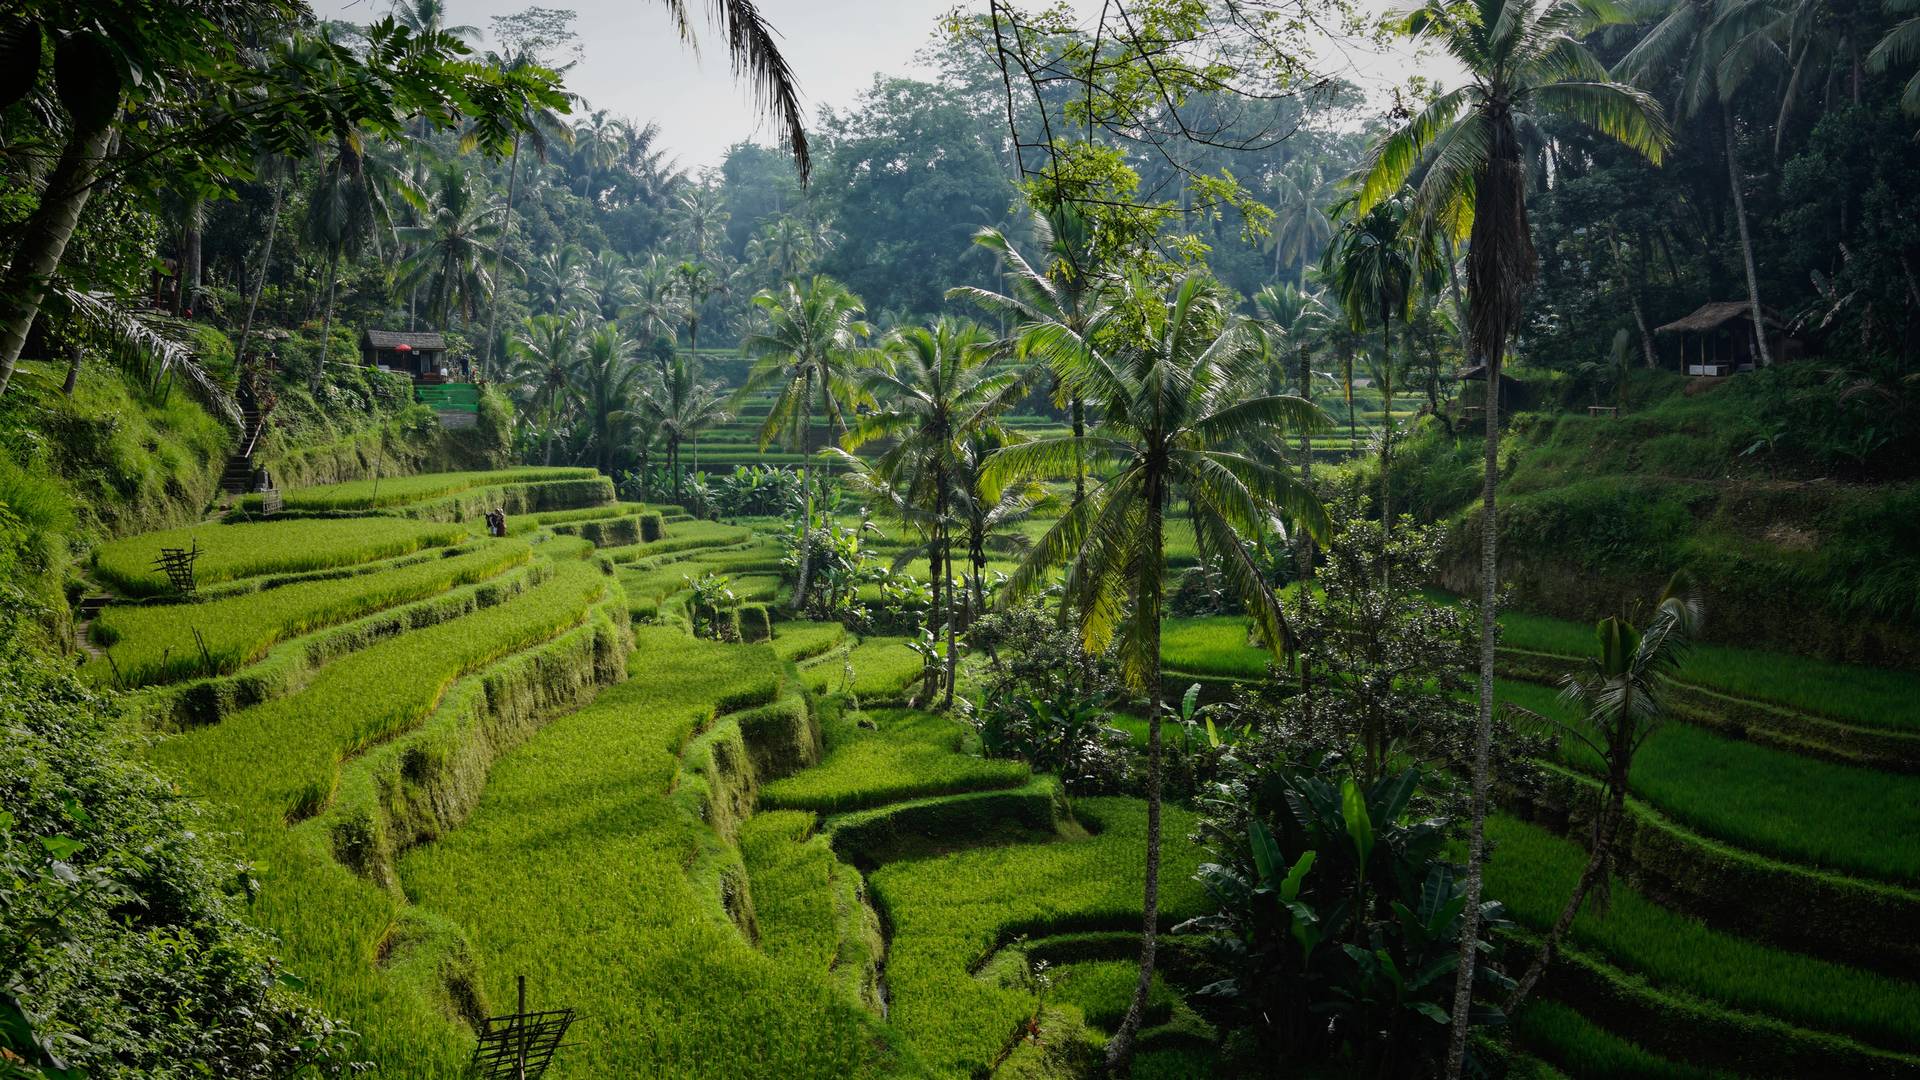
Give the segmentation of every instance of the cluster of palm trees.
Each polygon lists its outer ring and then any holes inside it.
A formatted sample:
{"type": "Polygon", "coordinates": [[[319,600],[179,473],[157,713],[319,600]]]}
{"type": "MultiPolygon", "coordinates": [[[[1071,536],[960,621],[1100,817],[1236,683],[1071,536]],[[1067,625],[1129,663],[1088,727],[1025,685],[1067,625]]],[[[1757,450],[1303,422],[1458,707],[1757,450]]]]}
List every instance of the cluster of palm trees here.
{"type": "MultiPolygon", "coordinates": [[[[1116,647],[1125,679],[1151,701],[1148,748],[1149,834],[1140,998],[1114,1043],[1116,1061],[1129,1056],[1152,968],[1158,910],[1161,726],[1159,652],[1167,516],[1178,512],[1192,522],[1201,556],[1219,561],[1277,654],[1288,646],[1291,634],[1255,551],[1295,530],[1322,536],[1328,518],[1300,475],[1269,451],[1288,435],[1322,427],[1326,417],[1305,398],[1272,391],[1270,359],[1279,327],[1234,314],[1227,290],[1204,274],[1151,278],[1102,261],[1100,239],[1075,209],[1063,205],[1038,212],[1031,255],[999,230],[983,230],[976,240],[1002,261],[1007,291],[960,288],[949,294],[1000,318],[1004,335],[955,318],[874,337],[858,300],[829,277],[790,282],[755,297],[765,325],[742,340],[744,350],[758,358],[740,394],[771,393],[760,442],[783,440],[806,456],[800,544],[815,525],[812,461],[828,438],[853,487],[924,541],[934,596],[928,623],[946,632],[944,691],[951,703],[960,626],[985,605],[985,553],[995,532],[1049,503],[1048,479],[1072,484],[1060,517],[1030,548],[1000,597],[1012,601],[1050,584],[1064,565],[1064,604],[1091,651],[1116,647]],[[1000,421],[1035,387],[1048,389],[1069,411],[1074,423],[1067,434],[1028,440],[1000,421]],[[868,461],[847,452],[872,442],[884,447],[868,461]]],[[[795,598],[806,596],[810,568],[802,554],[795,598]]]]}
{"type": "Polygon", "coordinates": [[[664,452],[664,464],[673,476],[675,498],[680,498],[686,469],[682,464],[682,448],[691,448],[696,468],[700,434],[731,419],[726,396],[718,384],[700,380],[695,358],[668,350],[648,361],[642,345],[619,320],[601,319],[585,308],[566,313],[529,316],[512,342],[508,382],[519,402],[524,441],[548,464],[555,464],[563,449],[568,460],[590,462],[608,474],[633,461],[645,471],[656,443],[664,452]]]}
{"type": "MultiPolygon", "coordinates": [[[[636,200],[674,208],[673,223],[696,241],[690,263],[672,266],[696,338],[699,312],[710,298],[725,295],[734,279],[710,265],[707,243],[726,222],[714,188],[691,184],[657,144],[659,131],[595,111],[571,126],[557,111],[531,107],[507,152],[505,196],[496,196],[478,172],[436,150],[424,120],[396,116],[389,131],[342,130],[310,153],[262,152],[256,174],[272,186],[271,225],[247,289],[248,301],[238,352],[245,356],[270,268],[282,208],[304,187],[305,207],[298,237],[318,268],[308,317],[320,316],[323,344],[332,332],[341,275],[368,255],[381,256],[391,268],[381,286],[405,311],[409,325],[462,326],[477,343],[483,364],[493,361],[499,341],[499,289],[506,279],[526,272],[506,256],[522,181],[543,181],[549,164],[570,191],[608,210],[636,200]]],[[[705,5],[724,34],[737,71],[759,84],[766,113],[777,120],[803,176],[810,161],[791,74],[755,7],[732,0],[711,0],[705,5]]],[[[278,76],[313,93],[348,92],[323,45],[359,35],[353,25],[331,21],[303,34],[289,45],[278,76]]],[[[473,45],[482,36],[476,27],[449,25],[442,0],[393,0],[388,10],[395,21],[415,34],[447,34],[473,45]]],[[[507,43],[482,58],[502,70],[555,64],[543,42],[507,43]]],[[[830,244],[830,234],[815,227],[768,259],[794,272],[830,244]]],[[[182,206],[182,251],[197,252],[204,199],[189,199],[182,206]]],[[[596,274],[602,309],[621,307],[629,282],[596,274]]],[[[575,286],[561,266],[559,276],[529,282],[560,292],[547,311],[564,310],[575,286]]],[[[684,0],[672,0],[669,12],[681,37],[691,40],[692,23],[684,0]]],[[[182,290],[183,302],[200,286],[196,264],[182,290]]],[[[323,374],[325,344],[311,380],[317,389],[323,374]]],[[[635,264],[636,278],[649,269],[635,264]]]]}

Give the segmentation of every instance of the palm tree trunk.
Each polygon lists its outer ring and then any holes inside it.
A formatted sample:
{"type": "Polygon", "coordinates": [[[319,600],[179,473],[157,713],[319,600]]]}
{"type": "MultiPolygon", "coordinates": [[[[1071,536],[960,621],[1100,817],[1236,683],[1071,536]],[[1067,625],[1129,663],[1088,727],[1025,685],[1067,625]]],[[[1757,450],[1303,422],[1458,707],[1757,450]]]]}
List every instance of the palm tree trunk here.
{"type": "Polygon", "coordinates": [[[1459,280],[1456,256],[1452,239],[1443,233],[1441,239],[1444,257],[1447,263],[1449,280],[1454,299],[1455,313],[1460,334],[1463,360],[1471,365],[1473,353],[1470,337],[1470,322],[1468,314],[1466,297],[1459,280]]]}
{"type": "Polygon", "coordinates": [[[483,345],[482,362],[483,368],[490,364],[501,302],[504,249],[511,229],[513,201],[517,182],[517,158],[522,136],[516,133],[512,146],[509,167],[509,178],[501,233],[494,250],[494,277],[487,332],[483,345]]]}
{"type": "Polygon", "coordinates": [[[1357,455],[1358,448],[1357,433],[1357,415],[1355,409],[1353,389],[1353,351],[1351,347],[1346,347],[1342,358],[1343,366],[1344,390],[1349,417],[1350,439],[1350,453],[1357,455]]]}
{"type": "Polygon", "coordinates": [[[256,314],[270,269],[274,242],[283,205],[286,179],[283,175],[276,184],[269,224],[269,229],[263,249],[259,274],[250,298],[241,336],[235,350],[236,361],[243,369],[246,365],[247,350],[256,314]]]}
{"type": "Polygon", "coordinates": [[[802,409],[803,415],[801,419],[802,479],[803,494],[799,535],[801,548],[793,608],[797,612],[803,609],[809,583],[811,514],[813,506],[813,493],[811,483],[811,460],[810,447],[811,425],[810,394],[810,370],[803,378],[802,409]]]}
{"type": "Polygon", "coordinates": [[[1627,779],[1616,770],[1608,779],[1608,801],[1596,822],[1590,857],[1565,906],[1541,944],[1526,972],[1517,983],[1503,1009],[1510,1017],[1524,1004],[1556,954],[1558,946],[1570,929],[1592,888],[1604,877],[1610,862],[1618,825],[1623,816],[1627,779]]]}
{"type": "Polygon", "coordinates": [[[1447,1076],[1452,1080],[1461,1077],[1470,1031],[1469,1019],[1480,925],[1480,906],[1484,883],[1485,829],[1490,786],[1491,756],[1490,752],[1497,630],[1497,538],[1496,493],[1498,476],[1499,418],[1502,348],[1490,349],[1486,359],[1485,430],[1480,548],[1480,653],[1479,694],[1474,737],[1471,782],[1471,805],[1465,905],[1460,937],[1447,1076]]]}
{"type": "Polygon", "coordinates": [[[203,228],[204,200],[196,196],[187,202],[183,215],[179,269],[180,286],[176,293],[176,315],[189,314],[203,283],[203,228]]]}
{"type": "Polygon", "coordinates": [[[1752,320],[1756,336],[1756,353],[1762,367],[1771,366],[1772,362],[1757,279],[1757,269],[1749,227],[1736,148],[1735,130],[1731,106],[1723,104],[1722,117],[1730,184],[1749,295],[1752,320]]]}
{"type": "Polygon", "coordinates": [[[1392,524],[1390,472],[1393,427],[1392,408],[1392,348],[1390,312],[1383,312],[1383,381],[1381,385],[1383,416],[1383,438],[1380,457],[1382,513],[1382,561],[1383,589],[1387,585],[1389,578],[1387,551],[1391,540],[1392,524]]]}
{"type": "MultiPolygon", "coordinates": [[[[1304,615],[1311,605],[1314,573],[1314,540],[1308,533],[1302,537],[1298,550],[1301,602],[1304,615]]],[[[1303,727],[1311,731],[1313,702],[1311,661],[1302,651],[1299,661],[1301,716],[1303,727]]],[[[1311,488],[1312,466],[1312,452],[1310,436],[1304,426],[1299,436],[1300,464],[1303,486],[1311,488]]],[[[1310,348],[1304,344],[1298,349],[1300,392],[1303,399],[1311,400],[1310,348]]]]}
{"type": "Polygon", "coordinates": [[[61,391],[64,396],[71,398],[77,386],[77,381],[83,360],[83,349],[77,341],[67,343],[68,364],[61,391]]]}
{"type": "Polygon", "coordinates": [[[5,392],[44,297],[46,282],[55,274],[93,188],[93,177],[110,150],[118,106],[107,112],[98,127],[77,127],[71,131],[43,189],[39,203],[21,228],[13,256],[0,280],[0,395],[5,392]]]}
{"type": "Polygon", "coordinates": [[[1074,501],[1076,505],[1084,499],[1085,487],[1085,473],[1083,457],[1084,423],[1084,403],[1077,394],[1070,399],[1070,408],[1074,448],[1075,470],[1075,490],[1074,501]]]}
{"type": "Polygon", "coordinates": [[[1160,476],[1153,476],[1147,483],[1149,549],[1157,554],[1151,565],[1143,568],[1134,618],[1147,620],[1150,632],[1145,637],[1154,653],[1146,662],[1149,716],[1148,771],[1146,780],[1147,824],[1139,977],[1127,1012],[1107,1047],[1106,1062],[1109,1072],[1125,1076],[1132,1057],[1137,1036],[1147,1008],[1156,958],[1162,816],[1162,678],[1159,651],[1161,620],[1161,595],[1164,583],[1164,528],[1165,494],[1160,476]]]}
{"type": "Polygon", "coordinates": [[[669,433],[668,445],[669,467],[672,473],[675,504],[683,504],[684,495],[681,470],[679,466],[679,438],[677,433],[669,433]]]}
{"type": "Polygon", "coordinates": [[[946,604],[947,630],[947,649],[943,708],[952,710],[957,672],[957,619],[955,605],[955,586],[951,579],[953,564],[951,538],[951,529],[942,525],[946,570],[949,575],[946,604]]]}
{"type": "Polygon", "coordinates": [[[329,252],[326,298],[320,345],[310,385],[311,392],[317,397],[324,381],[324,367],[330,347],[330,332],[334,309],[339,253],[337,248],[329,252]]]}

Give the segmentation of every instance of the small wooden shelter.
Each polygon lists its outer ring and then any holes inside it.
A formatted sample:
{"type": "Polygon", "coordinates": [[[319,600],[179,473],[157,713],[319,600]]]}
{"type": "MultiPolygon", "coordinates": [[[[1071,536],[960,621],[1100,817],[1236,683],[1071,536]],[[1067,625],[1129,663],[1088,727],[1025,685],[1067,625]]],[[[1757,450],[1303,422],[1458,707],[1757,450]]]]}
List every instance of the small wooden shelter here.
{"type": "MultiPolygon", "coordinates": [[[[1487,363],[1483,361],[1456,372],[1461,391],[1456,402],[1463,414],[1477,414],[1486,402],[1484,386],[1488,378],[1487,363]],[[1470,394],[1466,391],[1473,383],[1480,383],[1482,388],[1476,393],[1470,394]]],[[[1519,404],[1525,385],[1502,370],[1499,379],[1499,401],[1501,414],[1509,414],[1519,404]]]]}
{"type": "Polygon", "coordinates": [[[454,376],[443,334],[432,331],[405,332],[368,329],[363,331],[361,346],[363,363],[408,374],[417,382],[441,382],[451,380],[454,376]]]}
{"type": "MultiPolygon", "coordinates": [[[[1656,328],[1655,334],[1680,336],[1680,370],[1685,375],[1718,377],[1751,370],[1756,366],[1759,356],[1750,303],[1744,301],[1709,302],[1683,318],[1656,328]]],[[[1786,324],[1775,312],[1762,307],[1762,317],[1766,326],[1769,351],[1776,359],[1783,359],[1788,351],[1790,332],[1786,324]]]]}

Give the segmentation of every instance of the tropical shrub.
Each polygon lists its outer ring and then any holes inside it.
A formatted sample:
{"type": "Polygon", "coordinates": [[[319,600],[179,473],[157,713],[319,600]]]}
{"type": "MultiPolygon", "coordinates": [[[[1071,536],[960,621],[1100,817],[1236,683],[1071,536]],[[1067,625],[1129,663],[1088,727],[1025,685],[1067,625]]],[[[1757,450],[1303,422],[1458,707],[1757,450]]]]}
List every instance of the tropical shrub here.
{"type": "Polygon", "coordinates": [[[191,1074],[264,1080],[310,1069],[327,1076],[346,1072],[351,1034],[298,999],[271,953],[269,939],[244,916],[256,884],[250,872],[218,851],[193,802],[180,800],[171,783],[137,762],[138,744],[116,725],[110,699],[96,695],[25,648],[13,616],[0,617],[0,757],[0,1076],[117,1078],[191,1074]]]}
{"type": "MultiPolygon", "coordinates": [[[[1464,872],[1446,857],[1448,820],[1415,814],[1421,776],[1418,768],[1389,773],[1363,789],[1337,756],[1316,756],[1300,761],[1252,756],[1237,759],[1242,768],[1215,787],[1200,828],[1216,858],[1197,873],[1216,909],[1175,929],[1207,934],[1209,954],[1226,975],[1195,993],[1231,1029],[1225,1049],[1236,1075],[1289,1075],[1331,1069],[1350,1075],[1434,1075],[1440,1073],[1450,1034],[1449,1014],[1465,899],[1464,872]]],[[[1478,964],[1475,982],[1491,990],[1512,984],[1488,964],[1478,964]]],[[[1497,901],[1482,908],[1482,934],[1503,922],[1497,901]]],[[[1476,1023],[1499,1022],[1497,1011],[1475,1010],[1476,1023]]]]}

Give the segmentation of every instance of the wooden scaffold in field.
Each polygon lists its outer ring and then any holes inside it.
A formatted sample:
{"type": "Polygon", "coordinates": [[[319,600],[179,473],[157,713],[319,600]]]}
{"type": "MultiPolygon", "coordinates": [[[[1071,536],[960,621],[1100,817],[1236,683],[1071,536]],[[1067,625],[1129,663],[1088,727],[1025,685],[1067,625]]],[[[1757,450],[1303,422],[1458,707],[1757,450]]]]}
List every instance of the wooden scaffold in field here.
{"type": "Polygon", "coordinates": [[[537,1080],[545,1074],[575,1018],[574,1010],[567,1008],[529,1013],[526,1002],[526,976],[517,976],[517,1006],[515,1014],[486,1018],[470,1067],[470,1075],[481,1080],[537,1080]]]}
{"type": "Polygon", "coordinates": [[[190,549],[162,548],[159,556],[152,565],[152,569],[163,570],[176,593],[184,597],[191,597],[197,593],[195,565],[201,552],[196,539],[190,549]]]}

